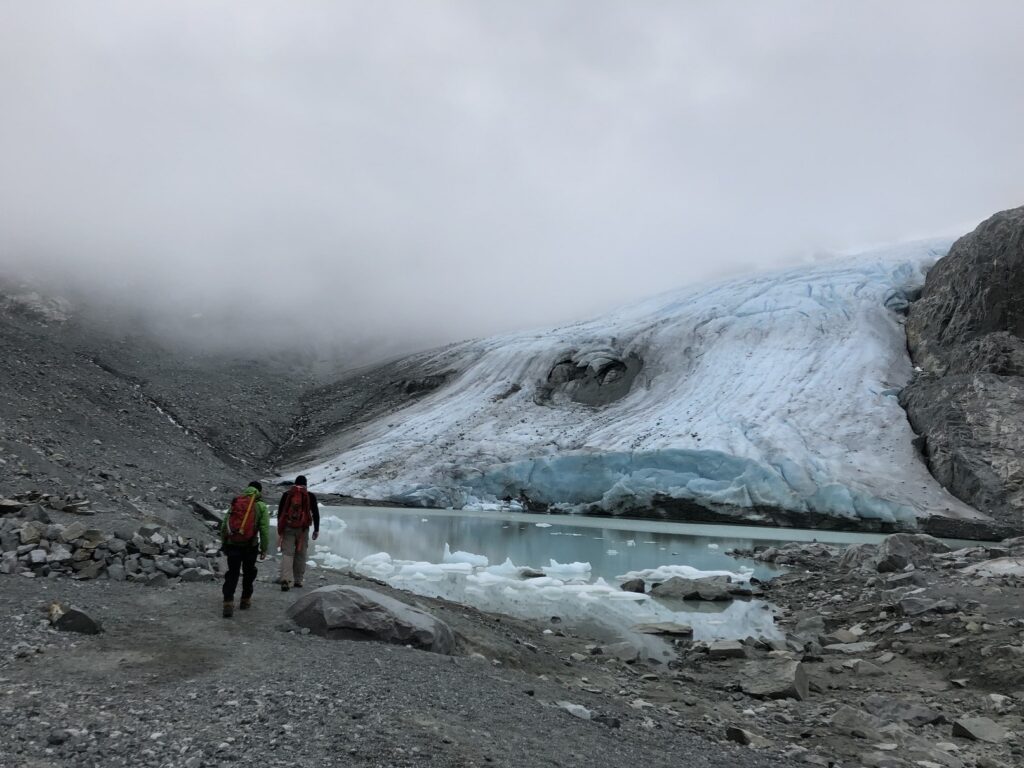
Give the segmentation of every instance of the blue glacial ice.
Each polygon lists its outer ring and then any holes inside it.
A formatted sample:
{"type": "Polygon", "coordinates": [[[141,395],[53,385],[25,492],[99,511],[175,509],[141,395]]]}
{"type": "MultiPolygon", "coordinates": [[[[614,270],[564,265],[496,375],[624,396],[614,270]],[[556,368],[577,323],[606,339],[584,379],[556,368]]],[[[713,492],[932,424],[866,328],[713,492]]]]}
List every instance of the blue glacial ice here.
{"type": "Polygon", "coordinates": [[[612,513],[657,495],[738,510],[766,507],[852,518],[908,521],[926,515],[974,517],[977,513],[951,496],[932,478],[912,446],[913,433],[895,396],[912,375],[901,314],[929,268],[948,249],[948,242],[931,241],[906,244],[820,264],[674,291],[615,311],[599,319],[536,332],[522,332],[454,345],[422,358],[426,366],[458,372],[447,384],[399,411],[365,423],[344,436],[345,451],[303,469],[319,490],[440,507],[486,506],[522,492],[532,500],[566,506],[596,504],[612,513]],[[572,398],[571,390],[552,385],[554,367],[617,387],[614,361],[637,363],[634,377],[614,400],[598,405],[572,398]]]}

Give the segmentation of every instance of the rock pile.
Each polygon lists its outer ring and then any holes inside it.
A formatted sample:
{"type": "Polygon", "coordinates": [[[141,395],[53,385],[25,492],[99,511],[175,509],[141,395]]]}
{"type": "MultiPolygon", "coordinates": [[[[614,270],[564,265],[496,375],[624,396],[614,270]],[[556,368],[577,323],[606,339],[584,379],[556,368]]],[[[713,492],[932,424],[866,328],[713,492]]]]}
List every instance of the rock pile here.
{"type": "Polygon", "coordinates": [[[66,576],[81,580],[104,577],[120,581],[133,581],[156,586],[167,584],[171,578],[186,581],[212,581],[221,569],[218,546],[163,532],[158,525],[125,525],[109,534],[78,521],[67,525],[52,522],[45,505],[51,498],[39,494],[37,499],[0,499],[0,573],[51,578],[66,576]]]}

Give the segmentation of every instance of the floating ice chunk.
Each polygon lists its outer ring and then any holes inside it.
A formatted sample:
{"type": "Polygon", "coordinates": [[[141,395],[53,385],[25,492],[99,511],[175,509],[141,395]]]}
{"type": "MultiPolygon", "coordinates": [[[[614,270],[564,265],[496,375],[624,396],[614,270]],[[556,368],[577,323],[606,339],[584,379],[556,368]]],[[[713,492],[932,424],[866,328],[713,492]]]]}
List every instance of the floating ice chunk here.
{"type": "Polygon", "coordinates": [[[633,539],[629,539],[631,540],[627,540],[626,545],[628,547],[635,547],[637,542],[633,539]]]}
{"type": "Polygon", "coordinates": [[[341,569],[349,566],[351,562],[349,559],[340,556],[329,552],[319,553],[315,556],[323,567],[337,569],[341,569]]]}
{"type": "Polygon", "coordinates": [[[709,543],[706,548],[715,550],[719,549],[719,545],[715,543],[709,543]]]}
{"type": "Polygon", "coordinates": [[[579,562],[561,564],[551,558],[549,566],[541,569],[546,575],[564,580],[575,579],[588,579],[591,571],[591,564],[579,562]]]}
{"type": "Polygon", "coordinates": [[[606,550],[606,554],[612,556],[619,555],[618,550],[612,549],[606,550]]]}
{"type": "Polygon", "coordinates": [[[448,543],[445,542],[443,558],[443,562],[448,563],[464,563],[478,567],[486,567],[490,564],[488,558],[485,556],[462,551],[452,552],[448,543]]]}
{"type": "Polygon", "coordinates": [[[749,581],[753,573],[753,569],[747,568],[742,568],[737,571],[717,570],[702,570],[686,565],[666,565],[655,568],[629,572],[616,577],[616,580],[622,582],[634,579],[642,579],[646,581],[663,582],[672,577],[677,576],[688,579],[696,579],[720,576],[727,576],[737,582],[749,581]]]}
{"type": "Polygon", "coordinates": [[[373,554],[365,557],[353,564],[353,568],[358,573],[383,580],[385,580],[391,576],[395,570],[395,566],[390,555],[382,552],[373,554]]]}
{"type": "Polygon", "coordinates": [[[552,524],[540,522],[541,523],[535,523],[535,527],[544,528],[548,528],[552,527],[552,524]]]}
{"type": "Polygon", "coordinates": [[[502,564],[486,567],[485,572],[487,573],[508,578],[512,578],[521,576],[523,568],[516,566],[509,557],[502,564]]]}

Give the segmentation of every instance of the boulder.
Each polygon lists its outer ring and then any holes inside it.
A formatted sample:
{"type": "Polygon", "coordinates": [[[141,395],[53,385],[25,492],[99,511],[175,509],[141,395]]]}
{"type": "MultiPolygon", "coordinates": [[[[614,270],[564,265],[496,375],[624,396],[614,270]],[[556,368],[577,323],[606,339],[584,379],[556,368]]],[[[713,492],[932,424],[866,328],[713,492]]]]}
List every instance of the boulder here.
{"type": "Polygon", "coordinates": [[[740,670],[740,687],[743,692],[753,697],[774,699],[789,698],[804,700],[809,696],[808,682],[804,667],[800,662],[781,659],[762,661],[751,661],[743,664],[740,670]]]}
{"type": "Polygon", "coordinates": [[[4,552],[0,560],[0,573],[10,575],[16,574],[21,570],[16,552],[12,551],[4,552]]]}
{"type": "Polygon", "coordinates": [[[74,522],[64,528],[60,535],[60,539],[65,543],[69,543],[83,537],[86,531],[86,526],[78,522],[74,522]]]}
{"type": "Polygon", "coordinates": [[[831,725],[835,731],[859,738],[868,739],[875,742],[884,742],[888,740],[882,730],[885,724],[881,719],[858,709],[844,705],[831,717],[831,725]]]}
{"type": "Polygon", "coordinates": [[[75,571],[74,578],[81,580],[85,580],[98,578],[101,573],[105,570],[105,562],[93,560],[80,564],[83,567],[79,567],[79,564],[75,564],[75,571]]]}
{"type": "Polygon", "coordinates": [[[825,633],[825,623],[824,618],[819,615],[815,614],[800,619],[794,628],[793,633],[798,639],[804,642],[817,642],[818,638],[825,633]]]}
{"type": "Polygon", "coordinates": [[[941,713],[931,709],[919,703],[876,694],[869,697],[865,700],[863,705],[868,712],[875,716],[886,720],[904,722],[914,727],[921,727],[925,725],[945,722],[945,716],[941,713]]]}
{"type": "Polygon", "coordinates": [[[897,533],[886,537],[878,547],[876,558],[876,571],[881,572],[890,572],[901,571],[911,564],[917,566],[922,565],[930,561],[933,554],[945,552],[949,552],[950,548],[938,539],[926,534],[919,534],[897,533]]]}
{"type": "Polygon", "coordinates": [[[736,658],[746,658],[748,654],[747,649],[741,642],[734,640],[719,640],[711,643],[708,648],[709,657],[713,660],[720,660],[736,658]]]}
{"type": "Polygon", "coordinates": [[[46,560],[50,563],[66,563],[72,559],[72,553],[62,545],[58,544],[52,547],[46,560]]]}
{"type": "Polygon", "coordinates": [[[953,722],[952,736],[990,743],[1000,743],[1009,737],[1009,733],[997,723],[986,717],[962,717],[953,722]]]}
{"type": "Polygon", "coordinates": [[[867,768],[913,768],[912,764],[890,753],[874,751],[860,755],[860,763],[867,768]]]}
{"type": "Polygon", "coordinates": [[[196,500],[192,500],[191,503],[193,510],[199,517],[206,521],[220,524],[224,516],[224,512],[213,507],[203,502],[196,500]]]}
{"type": "Polygon", "coordinates": [[[665,582],[654,585],[651,589],[650,594],[655,597],[671,599],[711,601],[729,601],[733,599],[733,595],[729,592],[727,580],[711,579],[699,579],[695,580],[678,577],[672,577],[665,582]]]}
{"type": "Polygon", "coordinates": [[[212,581],[214,577],[213,571],[193,567],[182,570],[180,574],[182,581],[187,582],[195,582],[212,581]]]}
{"type": "Polygon", "coordinates": [[[169,577],[176,577],[180,575],[182,569],[176,565],[170,560],[166,558],[161,558],[155,561],[155,565],[156,569],[164,573],[169,577]]]}
{"type": "Polygon", "coordinates": [[[838,653],[846,655],[861,655],[870,652],[876,647],[877,643],[870,641],[859,641],[861,642],[833,644],[824,647],[825,652],[838,653]]]}
{"type": "Polygon", "coordinates": [[[858,636],[846,629],[839,629],[832,632],[819,636],[819,642],[822,646],[826,646],[836,644],[842,644],[858,642],[859,638],[858,636]]]}
{"type": "Polygon", "coordinates": [[[637,578],[626,581],[621,585],[621,589],[624,591],[643,594],[646,591],[644,579],[637,578]]]}
{"type": "Polygon", "coordinates": [[[878,677],[887,674],[881,668],[863,659],[855,659],[852,664],[852,669],[856,675],[864,677],[878,677]]]}
{"type": "Polygon", "coordinates": [[[31,544],[38,544],[46,530],[46,526],[37,522],[30,521],[21,526],[19,533],[19,540],[22,545],[31,544]]]}
{"type": "Polygon", "coordinates": [[[955,603],[946,599],[940,600],[918,597],[907,597],[900,600],[899,607],[903,615],[910,617],[921,615],[928,612],[949,613],[956,611],[957,607],[955,603]]]}
{"type": "Polygon", "coordinates": [[[60,608],[55,611],[51,610],[52,623],[55,629],[61,631],[85,634],[97,634],[103,631],[101,624],[84,611],[72,606],[68,608],[60,608]]]}
{"type": "Polygon", "coordinates": [[[842,571],[849,571],[859,568],[869,562],[876,554],[877,550],[877,546],[873,544],[863,543],[852,544],[845,549],[838,562],[838,569],[842,571]]]}
{"type": "Polygon", "coordinates": [[[726,739],[742,745],[749,746],[756,748],[762,748],[772,745],[769,739],[737,726],[727,726],[725,733],[726,739]]]}
{"type": "Polygon", "coordinates": [[[50,525],[51,519],[45,509],[40,504],[34,504],[24,507],[17,515],[24,520],[40,523],[44,525],[50,525]]]}
{"type": "Polygon", "coordinates": [[[316,634],[335,639],[369,640],[411,646],[438,653],[451,654],[455,647],[454,634],[446,624],[430,614],[373,590],[352,586],[332,585],[317,589],[300,598],[288,608],[287,615],[292,621],[316,634]]]}

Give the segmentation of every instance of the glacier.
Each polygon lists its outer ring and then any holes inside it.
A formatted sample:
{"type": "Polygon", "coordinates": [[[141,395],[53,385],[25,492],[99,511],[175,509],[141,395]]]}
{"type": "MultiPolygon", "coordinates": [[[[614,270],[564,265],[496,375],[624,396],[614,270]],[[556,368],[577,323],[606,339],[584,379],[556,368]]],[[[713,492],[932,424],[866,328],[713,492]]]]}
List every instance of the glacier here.
{"type": "Polygon", "coordinates": [[[921,517],[984,518],[944,490],[932,477],[912,445],[914,435],[896,396],[914,373],[906,349],[903,312],[924,281],[926,270],[949,249],[949,241],[930,240],[893,246],[822,263],[674,291],[619,309],[592,321],[459,343],[420,357],[425,370],[453,372],[445,384],[402,409],[355,426],[324,448],[313,466],[299,467],[320,491],[434,507],[482,507],[511,497],[564,510],[617,514],[681,503],[752,519],[765,510],[914,525],[921,517]]]}

